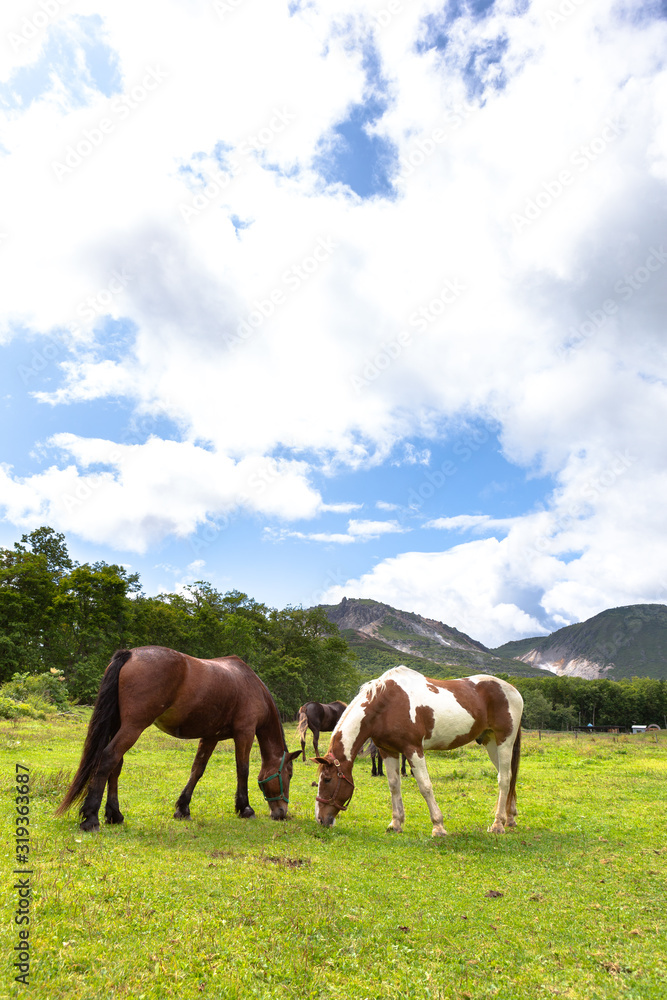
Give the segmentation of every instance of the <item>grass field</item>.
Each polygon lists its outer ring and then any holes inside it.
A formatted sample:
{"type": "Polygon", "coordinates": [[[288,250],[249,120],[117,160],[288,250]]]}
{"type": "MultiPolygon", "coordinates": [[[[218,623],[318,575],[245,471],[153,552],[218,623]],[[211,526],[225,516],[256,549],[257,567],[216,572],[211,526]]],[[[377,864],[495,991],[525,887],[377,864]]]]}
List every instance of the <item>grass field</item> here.
{"type": "MultiPolygon", "coordinates": [[[[370,760],[358,760],[354,772],[357,788],[350,808],[330,831],[319,827],[313,818],[315,765],[296,762],[290,797],[290,821],[273,823],[254,782],[260,765],[256,744],[251,762],[251,801],[259,816],[254,821],[237,820],[233,808],[235,783],[232,744],[220,745],[192,799],[192,822],[173,821],[173,804],[186,780],[197,744],[175,741],[151,729],[127,755],[119,789],[125,825],[82,835],[74,814],[56,820],[53,813],[78,762],[85,732],[85,711],[74,715],[0,723],[3,825],[6,849],[1,997],[156,1000],[163,997],[294,998],[325,1000],[483,1000],[496,997],[519,1000],[561,996],[578,1000],[663,1000],[667,996],[666,901],[667,839],[667,735],[605,737],[524,734],[519,790],[519,828],[503,836],[488,835],[496,794],[495,773],[485,752],[477,746],[429,756],[430,773],[450,836],[432,840],[428,812],[412,778],[404,779],[405,834],[385,834],[391,811],[386,779],[370,778],[370,760]],[[17,939],[13,844],[16,762],[30,767],[31,888],[30,985],[15,984],[12,951],[17,939]]],[[[289,747],[297,749],[294,726],[286,726],[289,747]]]]}

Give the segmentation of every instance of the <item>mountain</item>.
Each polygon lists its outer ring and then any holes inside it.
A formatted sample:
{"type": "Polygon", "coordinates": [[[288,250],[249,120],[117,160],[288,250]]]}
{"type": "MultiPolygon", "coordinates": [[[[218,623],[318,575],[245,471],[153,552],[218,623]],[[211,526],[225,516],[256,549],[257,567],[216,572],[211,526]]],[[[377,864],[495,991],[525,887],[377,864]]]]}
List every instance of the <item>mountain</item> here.
{"type": "Polygon", "coordinates": [[[591,678],[606,677],[612,679],[636,677],[667,678],[667,606],[663,604],[642,604],[609,609],[581,623],[567,626],[547,636],[528,638],[503,644],[491,651],[496,656],[512,658],[555,674],[591,678]]]}
{"type": "Polygon", "coordinates": [[[337,625],[342,635],[356,654],[361,672],[369,676],[375,676],[392,666],[402,663],[430,676],[441,677],[463,676],[474,673],[510,673],[514,675],[533,676],[539,675],[540,671],[509,656],[505,658],[488,650],[483,644],[450,626],[414,613],[397,610],[388,605],[368,599],[344,599],[338,605],[321,605],[330,621],[337,625]]]}

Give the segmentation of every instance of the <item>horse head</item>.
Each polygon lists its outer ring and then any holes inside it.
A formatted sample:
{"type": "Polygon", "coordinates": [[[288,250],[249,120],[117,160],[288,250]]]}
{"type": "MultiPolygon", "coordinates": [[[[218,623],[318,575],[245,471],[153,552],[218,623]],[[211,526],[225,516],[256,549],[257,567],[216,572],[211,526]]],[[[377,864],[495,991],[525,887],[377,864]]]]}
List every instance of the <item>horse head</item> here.
{"type": "Polygon", "coordinates": [[[271,758],[262,764],[258,777],[258,784],[269,806],[271,818],[275,820],[282,820],[286,818],[289,799],[289,786],[293,771],[293,762],[302,752],[298,750],[293,752],[284,751],[280,757],[271,758]]]}
{"type": "Polygon", "coordinates": [[[318,788],[316,799],[315,812],[316,818],[319,823],[328,827],[333,826],[338,813],[347,809],[354,791],[354,783],[351,775],[353,762],[348,760],[340,761],[330,752],[323,757],[311,758],[320,765],[318,788]]]}

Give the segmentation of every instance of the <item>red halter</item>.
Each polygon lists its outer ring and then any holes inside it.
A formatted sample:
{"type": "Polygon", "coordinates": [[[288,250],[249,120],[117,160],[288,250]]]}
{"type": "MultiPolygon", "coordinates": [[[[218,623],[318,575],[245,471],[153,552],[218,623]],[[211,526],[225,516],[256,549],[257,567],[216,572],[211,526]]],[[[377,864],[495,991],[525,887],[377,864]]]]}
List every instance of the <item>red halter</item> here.
{"type": "Polygon", "coordinates": [[[330,798],[324,798],[319,795],[316,796],[316,801],[327,805],[331,804],[341,811],[346,811],[351,801],[351,796],[347,803],[343,805],[336,801],[336,797],[340,788],[342,779],[352,785],[352,795],[354,792],[355,786],[351,778],[348,778],[340,769],[341,766],[338,760],[331,753],[327,753],[324,758],[331,764],[338,769],[337,773],[338,781],[334,790],[330,798]]]}

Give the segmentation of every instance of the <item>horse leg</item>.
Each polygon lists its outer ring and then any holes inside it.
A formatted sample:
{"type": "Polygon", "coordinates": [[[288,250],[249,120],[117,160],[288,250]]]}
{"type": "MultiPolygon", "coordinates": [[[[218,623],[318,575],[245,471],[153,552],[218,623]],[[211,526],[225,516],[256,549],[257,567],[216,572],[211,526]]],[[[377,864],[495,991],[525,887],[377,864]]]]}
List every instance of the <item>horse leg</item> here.
{"type": "Polygon", "coordinates": [[[443,815],[436,801],[424,757],[415,751],[409,758],[410,765],[420,791],[427,804],[431,820],[433,825],[432,836],[446,836],[447,832],[443,825],[443,815]]]}
{"type": "Polygon", "coordinates": [[[511,775],[511,766],[513,745],[508,746],[506,741],[498,747],[493,736],[486,745],[487,752],[498,773],[498,780],[499,790],[494,821],[489,828],[489,832],[498,833],[504,833],[506,827],[516,827],[516,799],[512,803],[508,803],[508,797],[511,775]]]}
{"type": "Polygon", "coordinates": [[[318,743],[320,732],[320,730],[316,728],[312,728],[313,738],[313,743],[315,756],[319,756],[318,743]]]}
{"type": "Polygon", "coordinates": [[[402,753],[401,773],[402,777],[408,776],[406,774],[406,763],[407,757],[403,754],[402,753]]]}
{"type": "Polygon", "coordinates": [[[387,831],[402,832],[403,824],[405,820],[404,808],[401,793],[401,782],[398,758],[386,757],[384,762],[386,767],[386,771],[388,783],[392,799],[392,821],[387,828],[387,831]]]}
{"type": "Polygon", "coordinates": [[[218,741],[214,739],[202,739],[199,744],[188,781],[177,800],[174,815],[174,819],[190,819],[190,814],[189,804],[195,787],[204,772],[209,759],[218,741]]]}
{"type": "Polygon", "coordinates": [[[250,819],[255,817],[255,813],[249,803],[248,790],[249,762],[250,753],[254,737],[254,732],[249,737],[243,736],[234,737],[235,747],[237,782],[237,789],[235,801],[235,809],[241,818],[250,819]]]}
{"type": "Polygon", "coordinates": [[[303,761],[305,762],[306,760],[305,748],[306,742],[305,738],[301,738],[301,749],[303,761]]]}
{"type": "Polygon", "coordinates": [[[134,744],[143,730],[143,727],[133,726],[121,727],[104,750],[99,765],[95,774],[88,785],[88,791],[80,811],[82,818],[80,829],[84,831],[90,831],[99,830],[99,821],[98,814],[107,781],[113,775],[110,782],[112,805],[114,800],[114,783],[117,791],[117,781],[124,755],[134,744]]]}
{"type": "Polygon", "coordinates": [[[117,766],[109,775],[107,787],[107,796],[105,810],[105,822],[108,824],[120,824],[124,821],[124,817],[119,808],[118,791],[118,781],[123,765],[123,758],[121,758],[117,766]]]}

